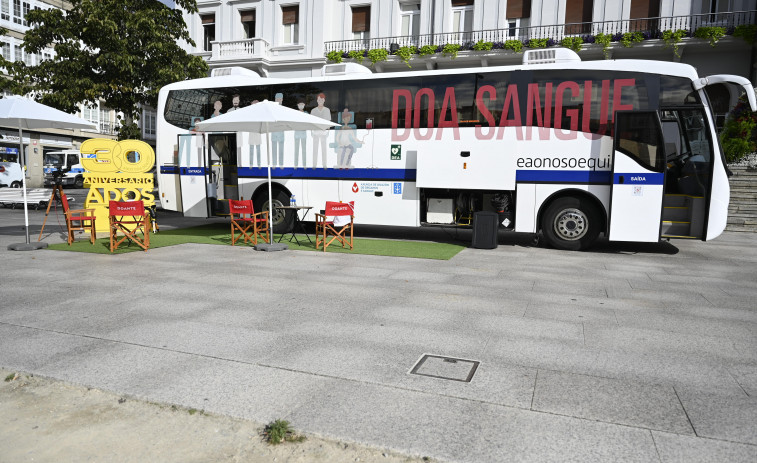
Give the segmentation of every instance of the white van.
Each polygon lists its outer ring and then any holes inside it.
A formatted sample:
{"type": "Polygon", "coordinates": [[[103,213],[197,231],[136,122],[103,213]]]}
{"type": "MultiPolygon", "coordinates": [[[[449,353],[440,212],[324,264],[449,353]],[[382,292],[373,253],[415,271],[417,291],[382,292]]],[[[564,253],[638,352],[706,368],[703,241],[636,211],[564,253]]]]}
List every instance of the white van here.
{"type": "Polygon", "coordinates": [[[84,180],[83,175],[85,171],[81,164],[81,156],[79,150],[64,150],[44,153],[43,157],[44,185],[48,187],[55,185],[55,176],[60,176],[60,184],[64,186],[73,186],[76,188],[83,188],[83,184],[84,180]]]}
{"type": "Polygon", "coordinates": [[[18,161],[18,153],[0,152],[0,187],[4,187],[21,188],[23,179],[22,176],[24,171],[18,161]]]}

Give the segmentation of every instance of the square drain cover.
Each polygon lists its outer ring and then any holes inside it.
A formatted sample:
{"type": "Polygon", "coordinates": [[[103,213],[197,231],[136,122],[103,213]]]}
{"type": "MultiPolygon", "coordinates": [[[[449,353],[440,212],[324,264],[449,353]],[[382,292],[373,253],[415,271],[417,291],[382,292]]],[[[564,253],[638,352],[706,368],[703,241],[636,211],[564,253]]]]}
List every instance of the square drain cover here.
{"type": "Polygon", "coordinates": [[[409,373],[412,374],[464,382],[470,382],[481,362],[475,361],[457,358],[448,357],[428,354],[424,354],[409,373]]]}

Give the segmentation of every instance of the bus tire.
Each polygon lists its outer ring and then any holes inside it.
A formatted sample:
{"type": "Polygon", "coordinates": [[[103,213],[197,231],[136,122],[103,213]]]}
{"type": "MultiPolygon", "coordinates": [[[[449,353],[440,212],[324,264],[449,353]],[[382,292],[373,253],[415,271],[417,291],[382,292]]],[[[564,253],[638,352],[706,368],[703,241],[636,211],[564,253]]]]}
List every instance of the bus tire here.
{"type": "Polygon", "coordinates": [[[602,220],[599,212],[594,204],[588,199],[577,197],[562,197],[551,202],[542,215],[541,226],[543,234],[549,244],[554,248],[566,250],[582,250],[590,247],[599,234],[602,220]]]}
{"type": "Polygon", "coordinates": [[[77,176],[75,179],[74,184],[75,188],[80,189],[84,187],[84,181],[83,176],[77,176]]]}
{"type": "MultiPolygon", "coordinates": [[[[291,232],[294,225],[294,210],[273,209],[273,217],[270,218],[274,233],[279,234],[291,232]]],[[[270,210],[268,206],[269,201],[267,188],[263,188],[257,196],[253,198],[253,204],[255,212],[261,212],[270,210]]],[[[280,188],[273,187],[272,191],[272,195],[274,206],[289,206],[290,195],[285,191],[280,188]]]]}

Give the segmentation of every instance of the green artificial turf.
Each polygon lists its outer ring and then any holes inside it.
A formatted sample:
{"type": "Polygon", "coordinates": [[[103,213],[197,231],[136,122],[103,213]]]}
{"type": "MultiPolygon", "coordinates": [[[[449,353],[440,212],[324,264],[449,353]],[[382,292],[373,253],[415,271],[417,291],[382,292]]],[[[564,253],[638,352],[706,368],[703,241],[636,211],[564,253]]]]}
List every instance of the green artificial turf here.
{"type": "MultiPolygon", "coordinates": [[[[354,250],[344,249],[336,241],[328,247],[326,252],[332,252],[445,260],[449,259],[466,247],[458,244],[415,241],[407,241],[361,238],[354,238],[354,250]]],[[[230,227],[225,224],[209,224],[185,229],[166,230],[150,235],[150,249],[187,243],[211,244],[231,246],[230,227]]],[[[49,245],[47,249],[56,250],[110,254],[109,244],[109,238],[99,238],[93,246],[84,235],[78,235],[78,239],[71,245],[64,243],[49,245]]],[[[311,235],[312,243],[303,235],[297,235],[300,245],[293,240],[289,242],[290,234],[281,241],[293,250],[315,251],[315,237],[311,235]]],[[[135,244],[124,242],[114,253],[145,252],[135,244]]],[[[242,247],[253,247],[251,243],[245,244],[239,240],[235,246],[242,247]]],[[[278,240],[280,235],[274,235],[274,240],[278,240]]],[[[323,252],[320,248],[317,252],[323,252]]]]}

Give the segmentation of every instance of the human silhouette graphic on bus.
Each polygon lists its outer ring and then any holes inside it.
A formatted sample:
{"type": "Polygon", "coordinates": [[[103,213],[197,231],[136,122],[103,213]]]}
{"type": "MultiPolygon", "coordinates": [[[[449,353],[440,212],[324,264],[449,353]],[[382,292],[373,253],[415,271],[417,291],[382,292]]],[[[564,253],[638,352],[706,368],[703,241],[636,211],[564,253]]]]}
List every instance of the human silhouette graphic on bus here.
{"type": "MultiPolygon", "coordinates": [[[[317,167],[319,148],[322,156],[322,164],[323,168],[327,168],[327,146],[328,130],[312,130],[311,134],[313,138],[313,168],[317,167]]],[[[331,121],[331,114],[329,108],[325,106],[326,97],[324,93],[319,93],[317,97],[317,106],[311,110],[311,115],[319,117],[325,120],[331,121]]]]}

